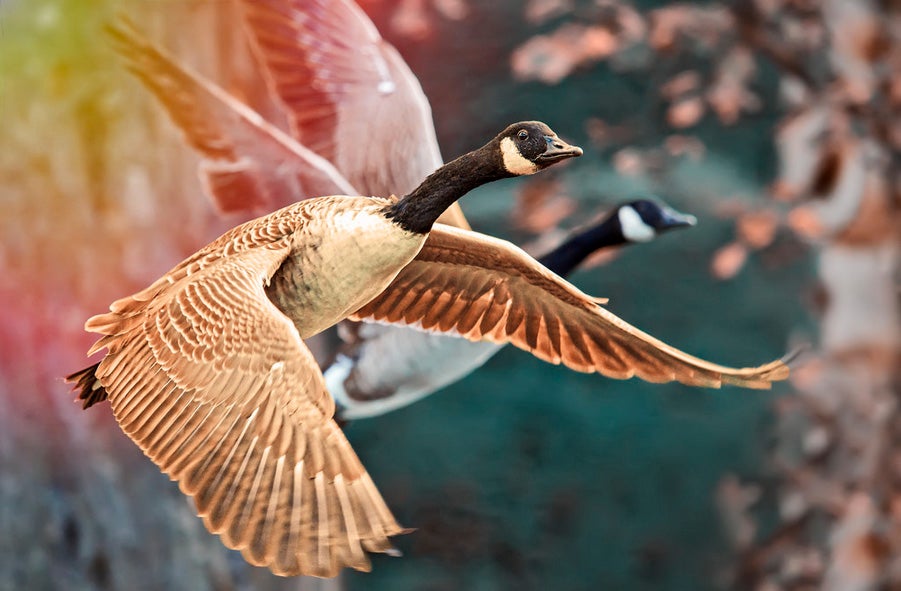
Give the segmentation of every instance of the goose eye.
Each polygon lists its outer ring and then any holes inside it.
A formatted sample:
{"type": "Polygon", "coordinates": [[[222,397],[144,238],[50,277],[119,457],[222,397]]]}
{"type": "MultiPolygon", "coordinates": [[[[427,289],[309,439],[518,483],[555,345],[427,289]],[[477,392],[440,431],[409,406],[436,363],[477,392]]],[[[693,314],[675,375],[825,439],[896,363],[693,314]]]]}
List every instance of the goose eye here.
{"type": "Polygon", "coordinates": [[[525,130],[520,130],[517,135],[520,140],[524,140],[524,139],[528,138],[529,133],[525,130]]]}

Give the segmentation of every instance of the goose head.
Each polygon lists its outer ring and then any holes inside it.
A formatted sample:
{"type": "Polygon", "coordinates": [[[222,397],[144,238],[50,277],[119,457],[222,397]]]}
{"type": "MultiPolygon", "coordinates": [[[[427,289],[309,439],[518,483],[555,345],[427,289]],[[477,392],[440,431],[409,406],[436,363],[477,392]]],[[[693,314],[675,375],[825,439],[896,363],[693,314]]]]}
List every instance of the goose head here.
{"type": "Polygon", "coordinates": [[[697,224],[696,216],[679,212],[664,204],[652,199],[639,199],[625,204],[619,207],[616,212],[616,219],[625,242],[647,242],[652,240],[662,233],[675,228],[693,226],[697,224]]]}
{"type": "Polygon", "coordinates": [[[556,163],[569,158],[581,156],[583,152],[581,148],[571,145],[560,139],[554,131],[544,123],[539,121],[524,121],[509,126],[495,138],[497,148],[501,157],[501,165],[504,171],[510,175],[517,176],[533,174],[556,163]]]}
{"type": "Polygon", "coordinates": [[[532,174],[564,160],[582,155],[582,149],[564,142],[544,123],[536,121],[527,121],[510,125],[486,144],[443,165],[430,175],[414,190],[386,208],[383,214],[405,230],[416,233],[427,233],[440,215],[455,201],[470,191],[484,184],[509,177],[532,174]]]}

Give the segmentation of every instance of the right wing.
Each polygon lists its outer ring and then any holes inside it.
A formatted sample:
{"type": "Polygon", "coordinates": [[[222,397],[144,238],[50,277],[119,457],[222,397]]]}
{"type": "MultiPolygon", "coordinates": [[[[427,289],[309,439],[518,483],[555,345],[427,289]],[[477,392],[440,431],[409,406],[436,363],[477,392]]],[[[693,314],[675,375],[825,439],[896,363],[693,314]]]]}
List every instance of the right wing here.
{"type": "Polygon", "coordinates": [[[505,241],[477,233],[436,225],[417,257],[405,267],[388,288],[351,317],[355,320],[412,325],[428,330],[459,335],[469,339],[512,344],[546,361],[584,372],[597,372],[610,377],[623,379],[635,376],[651,382],[678,381],[687,385],[713,387],[730,384],[753,388],[770,388],[771,382],[787,378],[790,369],[780,360],[757,367],[733,368],[711,363],[685,353],[639,330],[597,305],[597,301],[546,269],[520,249],[505,241]]]}
{"type": "MultiPolygon", "coordinates": [[[[429,103],[418,81],[395,48],[382,39],[372,22],[352,0],[244,0],[243,4],[247,24],[261,61],[266,67],[271,88],[287,109],[295,136],[304,144],[333,163],[351,183],[366,195],[406,195],[443,164],[434,130],[429,103]]],[[[456,202],[440,219],[441,223],[470,228],[456,202]]]]}
{"type": "Polygon", "coordinates": [[[126,60],[127,66],[159,100],[191,145],[204,157],[200,172],[206,190],[219,209],[225,212],[266,213],[305,198],[324,195],[358,195],[358,191],[326,160],[263,119],[254,111],[208,80],[180,65],[173,58],[144,37],[125,18],[108,27],[118,53],[126,60]]]}

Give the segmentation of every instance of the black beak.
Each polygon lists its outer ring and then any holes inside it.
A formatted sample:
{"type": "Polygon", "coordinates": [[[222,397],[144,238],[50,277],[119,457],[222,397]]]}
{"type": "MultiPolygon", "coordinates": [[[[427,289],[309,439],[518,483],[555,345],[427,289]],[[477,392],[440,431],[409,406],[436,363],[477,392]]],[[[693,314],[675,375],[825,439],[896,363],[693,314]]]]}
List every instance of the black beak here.
{"type": "Polygon", "coordinates": [[[692,215],[679,212],[669,207],[661,207],[660,216],[656,229],[663,230],[680,227],[690,227],[697,225],[697,218],[692,215]]]}
{"type": "Polygon", "coordinates": [[[584,152],[580,147],[570,145],[556,137],[552,136],[544,136],[548,146],[544,152],[536,158],[536,162],[544,164],[551,164],[569,158],[581,156],[584,152]]]}

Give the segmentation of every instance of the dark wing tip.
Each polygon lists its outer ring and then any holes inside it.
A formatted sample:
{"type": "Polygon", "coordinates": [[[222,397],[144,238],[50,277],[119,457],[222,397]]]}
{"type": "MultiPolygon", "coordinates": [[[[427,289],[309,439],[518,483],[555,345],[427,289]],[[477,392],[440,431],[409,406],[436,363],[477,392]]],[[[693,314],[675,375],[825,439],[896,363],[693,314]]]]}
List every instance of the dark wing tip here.
{"type": "Polygon", "coordinates": [[[82,409],[86,409],[95,404],[103,401],[108,398],[108,394],[97,378],[96,373],[100,363],[99,362],[65,377],[65,382],[74,383],[73,390],[78,390],[79,392],[77,399],[83,401],[82,409]]]}
{"type": "Polygon", "coordinates": [[[740,370],[734,374],[723,374],[722,379],[722,383],[753,389],[771,389],[773,382],[786,380],[790,374],[791,368],[785,361],[788,355],[780,359],[757,367],[740,370]]]}
{"type": "Polygon", "coordinates": [[[788,369],[797,369],[798,366],[804,363],[809,353],[813,352],[813,347],[811,343],[805,342],[800,344],[793,346],[791,350],[783,356],[780,360],[788,369]]]}

